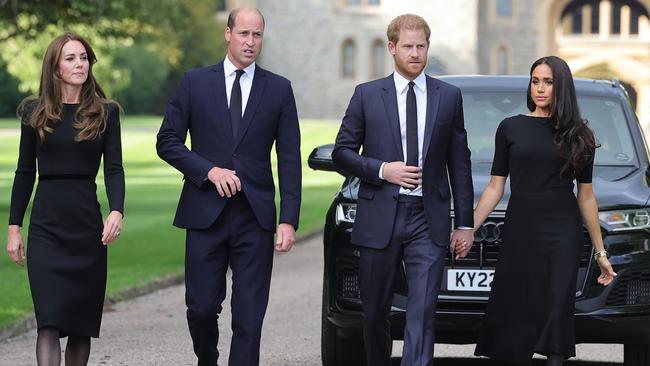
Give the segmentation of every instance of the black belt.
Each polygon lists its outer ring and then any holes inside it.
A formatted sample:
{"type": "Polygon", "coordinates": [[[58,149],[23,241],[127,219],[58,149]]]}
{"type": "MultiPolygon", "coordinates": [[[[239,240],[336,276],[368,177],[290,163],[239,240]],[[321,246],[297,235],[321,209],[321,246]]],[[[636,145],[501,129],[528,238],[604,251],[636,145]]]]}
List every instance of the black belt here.
{"type": "Polygon", "coordinates": [[[422,203],[423,201],[423,197],[418,195],[413,195],[399,194],[398,197],[398,202],[415,203],[422,203]]]}
{"type": "Polygon", "coordinates": [[[56,180],[86,180],[93,181],[95,180],[95,176],[91,175],[71,174],[47,174],[43,175],[39,175],[39,181],[56,180]]]}

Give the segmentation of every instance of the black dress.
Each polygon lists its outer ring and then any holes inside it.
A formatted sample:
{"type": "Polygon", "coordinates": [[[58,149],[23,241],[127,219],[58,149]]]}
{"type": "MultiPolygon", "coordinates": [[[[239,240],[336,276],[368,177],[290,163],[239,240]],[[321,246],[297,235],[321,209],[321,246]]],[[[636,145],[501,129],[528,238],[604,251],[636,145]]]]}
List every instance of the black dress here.
{"type": "Polygon", "coordinates": [[[72,126],[77,104],[64,104],[61,122],[49,123],[54,132],[47,133],[43,143],[34,129],[22,122],[19,158],[12,193],[9,224],[21,225],[34,185],[37,166],[39,180],[34,198],[27,240],[27,263],[29,280],[38,328],[51,327],[57,328],[62,336],[73,335],[99,337],[99,332],[106,284],[107,262],[107,251],[101,241],[103,222],[97,197],[95,180],[103,154],[105,183],[110,209],[122,212],[124,199],[124,176],[122,164],[119,116],[117,107],[111,104],[107,105],[106,130],[94,140],[75,142],[76,129],[72,126]]]}
{"type": "MultiPolygon", "coordinates": [[[[506,213],[502,246],[483,325],[474,354],[514,363],[522,363],[531,359],[534,353],[546,354],[555,353],[570,357],[575,356],[574,323],[574,310],[576,278],[583,246],[582,220],[576,198],[573,192],[573,180],[560,178],[560,171],[567,158],[562,158],[553,140],[553,122],[548,118],[520,115],[504,119],[497,129],[494,160],[491,174],[497,176],[510,176],[511,194],[506,213]]],[[[591,183],[593,158],[582,171],[575,172],[576,180],[582,183],[591,183]]]]}

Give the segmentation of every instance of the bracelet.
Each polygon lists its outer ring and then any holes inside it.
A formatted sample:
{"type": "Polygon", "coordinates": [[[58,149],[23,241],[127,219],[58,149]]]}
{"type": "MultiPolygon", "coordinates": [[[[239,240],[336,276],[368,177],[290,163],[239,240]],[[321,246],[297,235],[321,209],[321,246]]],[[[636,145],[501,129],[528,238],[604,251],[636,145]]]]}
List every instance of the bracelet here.
{"type": "Polygon", "coordinates": [[[601,250],[603,251],[598,251],[594,253],[594,259],[597,260],[601,257],[607,257],[607,251],[605,250],[601,250]]]}

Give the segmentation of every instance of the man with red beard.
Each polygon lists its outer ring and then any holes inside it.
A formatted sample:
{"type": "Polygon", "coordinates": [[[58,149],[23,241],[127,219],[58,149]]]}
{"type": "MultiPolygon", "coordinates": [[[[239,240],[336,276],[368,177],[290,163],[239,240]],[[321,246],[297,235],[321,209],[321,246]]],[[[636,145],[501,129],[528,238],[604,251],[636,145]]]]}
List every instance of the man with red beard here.
{"type": "Polygon", "coordinates": [[[452,250],[461,258],[467,254],[473,241],[473,191],[470,156],[464,124],[461,93],[458,88],[424,74],[431,31],[425,20],[415,15],[407,14],[396,17],[387,28],[388,50],[394,59],[395,72],[388,77],[359,85],[355,90],[341,125],[332,155],[335,165],[342,171],[360,178],[357,213],[351,237],[351,242],[361,247],[359,276],[364,315],[364,345],[369,366],[389,366],[391,349],[390,326],[388,319],[392,299],[394,278],[401,261],[405,265],[408,290],[402,366],[431,366],[433,361],[435,307],[451,232],[450,199],[453,195],[456,228],[451,235],[452,250]]]}

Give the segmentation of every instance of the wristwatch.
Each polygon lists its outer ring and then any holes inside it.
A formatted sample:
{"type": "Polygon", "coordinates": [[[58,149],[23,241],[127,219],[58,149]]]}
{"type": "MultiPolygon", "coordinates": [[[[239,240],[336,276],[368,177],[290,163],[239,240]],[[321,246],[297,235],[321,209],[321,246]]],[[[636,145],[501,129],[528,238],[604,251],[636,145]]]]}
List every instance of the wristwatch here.
{"type": "Polygon", "coordinates": [[[594,259],[597,260],[601,257],[607,257],[607,251],[605,250],[601,250],[603,251],[598,251],[594,253],[594,259]]]}

